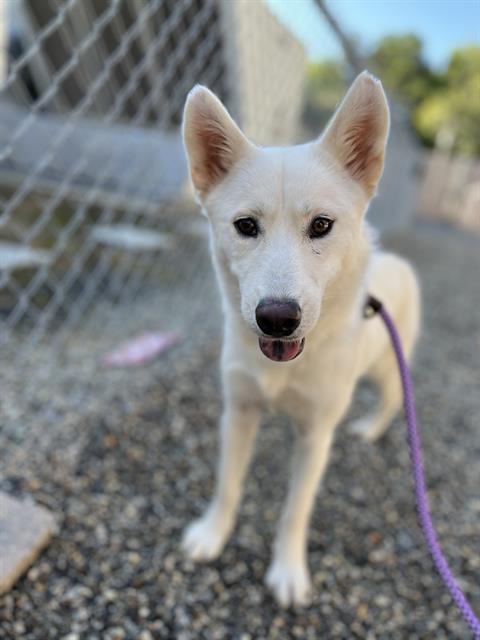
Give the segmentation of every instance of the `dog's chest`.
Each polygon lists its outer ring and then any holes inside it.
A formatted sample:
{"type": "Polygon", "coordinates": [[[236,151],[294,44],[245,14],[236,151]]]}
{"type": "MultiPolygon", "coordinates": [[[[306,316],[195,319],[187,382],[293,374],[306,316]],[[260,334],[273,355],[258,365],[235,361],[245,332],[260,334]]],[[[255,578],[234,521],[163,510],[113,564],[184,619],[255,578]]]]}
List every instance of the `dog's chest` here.
{"type": "Polygon", "coordinates": [[[260,368],[256,373],[256,382],[265,401],[271,408],[285,412],[294,418],[319,410],[335,402],[335,398],[341,396],[350,389],[352,379],[355,377],[355,351],[348,342],[344,344],[337,342],[319,350],[312,350],[303,354],[297,361],[290,364],[279,363],[260,368]]]}
{"type": "Polygon", "coordinates": [[[267,402],[274,403],[278,398],[289,386],[291,376],[285,368],[276,367],[275,369],[269,367],[261,371],[257,377],[257,382],[260,388],[262,394],[267,402]]]}
{"type": "Polygon", "coordinates": [[[296,415],[306,404],[310,404],[308,397],[309,393],[303,380],[302,371],[298,369],[292,370],[289,366],[280,365],[266,368],[256,377],[258,386],[266,404],[272,409],[285,411],[290,414],[296,415]]]}
{"type": "Polygon", "coordinates": [[[298,379],[292,377],[291,372],[285,373],[285,368],[283,368],[284,372],[279,376],[275,371],[274,374],[265,373],[257,379],[264,401],[266,408],[275,413],[280,412],[287,415],[296,422],[304,420],[311,416],[314,409],[314,403],[308,392],[298,379]]]}

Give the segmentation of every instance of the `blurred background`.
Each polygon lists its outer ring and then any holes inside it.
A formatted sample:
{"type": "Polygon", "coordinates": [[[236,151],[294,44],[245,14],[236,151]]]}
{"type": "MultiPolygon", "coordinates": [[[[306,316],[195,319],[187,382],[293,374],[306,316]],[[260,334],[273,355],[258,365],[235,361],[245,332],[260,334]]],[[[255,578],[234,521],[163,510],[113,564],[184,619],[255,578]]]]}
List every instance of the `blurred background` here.
{"type": "MultiPolygon", "coordinates": [[[[385,174],[368,216],[386,245],[410,257],[419,270],[425,293],[425,335],[417,361],[418,390],[432,461],[429,471],[438,522],[476,603],[480,604],[478,538],[480,340],[480,80],[479,3],[475,0],[372,1],[280,0],[0,0],[0,487],[11,496],[32,497],[55,512],[61,530],[42,560],[0,603],[1,637],[221,638],[288,637],[339,637],[440,638],[466,637],[461,623],[442,596],[415,534],[398,523],[403,517],[415,531],[402,435],[393,437],[382,454],[362,445],[363,466],[340,437],[336,463],[317,522],[332,521],[313,537],[317,607],[301,618],[277,614],[260,587],[265,555],[263,536],[242,528],[229,561],[196,575],[174,550],[180,530],[206,499],[211,488],[216,422],[220,407],[217,367],[222,319],[208,253],[208,229],[193,200],[179,132],[185,94],[199,81],[220,95],[247,134],[258,144],[296,143],[318,136],[354,76],[366,67],[381,79],[389,95],[392,124],[385,174]],[[385,494],[368,470],[383,465],[401,479],[385,494]],[[346,471],[359,482],[356,499],[340,481],[346,471]],[[345,520],[362,535],[332,537],[345,520]],[[230,621],[238,606],[253,611],[251,621],[230,621]],[[359,581],[365,557],[374,565],[362,571],[364,593],[349,589],[359,581]],[[257,547],[260,564],[253,562],[247,550],[257,547]],[[446,526],[455,513],[455,532],[446,526]],[[431,433],[434,415],[442,418],[431,433]],[[382,514],[368,512],[380,503],[382,514]],[[448,477],[448,493],[440,491],[448,477]]],[[[246,502],[250,521],[256,508],[267,539],[277,510],[260,515],[256,492],[280,461],[265,454],[276,438],[267,434],[246,502]]],[[[371,403],[371,391],[364,389],[353,411],[360,413],[371,403]]]]}

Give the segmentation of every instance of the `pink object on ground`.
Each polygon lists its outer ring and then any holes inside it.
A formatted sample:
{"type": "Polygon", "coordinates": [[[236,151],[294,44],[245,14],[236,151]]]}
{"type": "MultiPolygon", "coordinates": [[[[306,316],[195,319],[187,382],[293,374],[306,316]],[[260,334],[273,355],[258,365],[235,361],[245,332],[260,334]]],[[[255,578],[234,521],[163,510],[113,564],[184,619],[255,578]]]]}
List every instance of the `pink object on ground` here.
{"type": "Polygon", "coordinates": [[[102,360],[102,364],[107,367],[133,367],[145,364],[153,360],[164,351],[177,343],[181,336],[176,332],[147,332],[124,343],[116,349],[106,354],[102,360]]]}

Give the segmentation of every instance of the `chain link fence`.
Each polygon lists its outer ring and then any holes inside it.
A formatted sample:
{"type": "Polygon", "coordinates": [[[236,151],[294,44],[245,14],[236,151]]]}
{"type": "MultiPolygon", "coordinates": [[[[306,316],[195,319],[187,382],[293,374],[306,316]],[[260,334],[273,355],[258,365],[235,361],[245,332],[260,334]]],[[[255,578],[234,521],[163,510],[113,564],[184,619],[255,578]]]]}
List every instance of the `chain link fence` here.
{"type": "MultiPolygon", "coordinates": [[[[180,131],[181,115],[186,94],[198,81],[211,87],[227,104],[248,135],[258,144],[285,143],[308,138],[302,120],[306,58],[301,42],[272,13],[267,2],[222,2],[215,0],[20,0],[0,5],[0,72],[3,80],[0,93],[0,355],[5,362],[31,361],[32,354],[57,358],[73,340],[77,349],[95,352],[146,327],[186,329],[198,324],[198,317],[217,305],[208,261],[206,223],[196,212],[188,181],[180,131]]],[[[381,196],[373,206],[372,217],[384,227],[403,220],[412,207],[411,168],[415,154],[402,114],[394,110],[391,150],[381,196]]],[[[312,11],[323,21],[319,9],[299,2],[298,11],[308,22],[312,11]]]]}
{"type": "Polygon", "coordinates": [[[301,46],[273,17],[262,3],[223,3],[195,0],[27,0],[3,5],[4,81],[0,93],[0,189],[2,204],[0,219],[0,321],[2,346],[22,334],[21,351],[27,353],[40,338],[64,336],[88,316],[96,304],[131,301],[155,272],[158,284],[172,291],[176,284],[195,277],[196,247],[203,232],[199,220],[187,218],[192,207],[179,128],[183,104],[188,90],[198,81],[211,87],[226,101],[250,134],[261,140],[294,138],[299,118],[304,57],[301,46]],[[267,51],[282,57],[282,67],[275,66],[267,51]],[[263,90],[269,86],[269,101],[265,103],[263,90]],[[161,269],[171,271],[162,283],[161,269]]]}

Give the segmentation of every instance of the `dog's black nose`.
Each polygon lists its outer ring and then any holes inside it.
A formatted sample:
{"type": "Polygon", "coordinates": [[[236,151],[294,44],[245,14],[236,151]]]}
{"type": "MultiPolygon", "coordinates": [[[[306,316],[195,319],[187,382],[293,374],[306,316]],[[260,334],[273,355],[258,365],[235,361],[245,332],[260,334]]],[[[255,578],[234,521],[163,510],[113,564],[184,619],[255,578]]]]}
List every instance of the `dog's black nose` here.
{"type": "Polygon", "coordinates": [[[260,302],[256,309],[256,320],[259,327],[265,334],[274,337],[286,337],[293,333],[300,323],[301,319],[301,309],[296,301],[288,299],[265,299],[260,302]]]}

